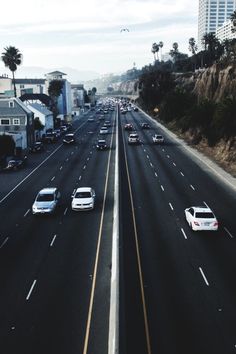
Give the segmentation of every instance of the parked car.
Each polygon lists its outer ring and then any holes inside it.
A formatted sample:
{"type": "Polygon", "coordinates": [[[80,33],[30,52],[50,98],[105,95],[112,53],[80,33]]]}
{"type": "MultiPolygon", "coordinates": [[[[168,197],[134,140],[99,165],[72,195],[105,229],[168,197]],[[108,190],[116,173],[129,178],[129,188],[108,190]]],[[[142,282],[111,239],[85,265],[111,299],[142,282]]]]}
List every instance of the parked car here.
{"type": "Polygon", "coordinates": [[[98,141],[96,145],[97,150],[103,150],[107,149],[107,145],[105,140],[102,139],[98,140],[98,141]]]}
{"type": "Polygon", "coordinates": [[[95,197],[95,191],[90,187],[80,187],[73,191],[72,196],[72,200],[71,204],[72,210],[76,211],[85,210],[89,210],[94,209],[95,197]]]}
{"type": "Polygon", "coordinates": [[[20,169],[24,167],[27,161],[27,157],[26,155],[23,157],[17,157],[17,156],[10,159],[7,164],[5,168],[5,170],[16,170],[20,169]]]}
{"type": "Polygon", "coordinates": [[[29,150],[31,153],[40,152],[44,150],[44,146],[42,142],[35,142],[33,146],[31,146],[29,150]]]}
{"type": "Polygon", "coordinates": [[[61,195],[58,189],[59,188],[51,187],[49,188],[45,188],[39,191],[34,202],[32,206],[32,213],[35,214],[51,214],[55,212],[57,206],[58,206],[61,195]]]}
{"type": "Polygon", "coordinates": [[[163,144],[164,142],[164,137],[161,135],[156,134],[152,137],[153,143],[158,144],[163,144]]]}
{"type": "Polygon", "coordinates": [[[46,133],[42,140],[43,140],[44,143],[54,143],[56,142],[58,138],[56,133],[46,133]]]}
{"type": "Polygon", "coordinates": [[[206,230],[218,231],[218,222],[213,212],[209,207],[203,206],[192,206],[192,207],[185,209],[185,216],[186,220],[190,227],[193,231],[206,230]]]}
{"type": "Polygon", "coordinates": [[[63,144],[66,145],[70,145],[75,143],[76,142],[75,135],[73,133],[69,133],[65,135],[63,139],[63,144]]]}

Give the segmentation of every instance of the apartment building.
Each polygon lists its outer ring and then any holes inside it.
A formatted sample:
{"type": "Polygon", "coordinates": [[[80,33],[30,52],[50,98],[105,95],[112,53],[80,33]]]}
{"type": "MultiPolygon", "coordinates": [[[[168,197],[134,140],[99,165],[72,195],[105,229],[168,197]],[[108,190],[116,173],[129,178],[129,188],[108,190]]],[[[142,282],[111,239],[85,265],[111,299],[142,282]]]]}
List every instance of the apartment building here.
{"type": "Polygon", "coordinates": [[[217,29],[223,25],[226,21],[230,19],[231,14],[236,10],[236,0],[199,0],[199,7],[198,30],[198,46],[199,50],[203,49],[202,43],[202,39],[205,33],[212,33],[216,34],[217,29]]]}

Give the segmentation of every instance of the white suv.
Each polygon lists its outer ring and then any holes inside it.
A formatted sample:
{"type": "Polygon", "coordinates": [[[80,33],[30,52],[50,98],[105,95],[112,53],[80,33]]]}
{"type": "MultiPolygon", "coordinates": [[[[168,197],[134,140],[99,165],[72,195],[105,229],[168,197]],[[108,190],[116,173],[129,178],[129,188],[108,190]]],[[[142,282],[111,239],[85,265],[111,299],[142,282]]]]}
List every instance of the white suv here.
{"type": "Polygon", "coordinates": [[[47,213],[52,214],[55,210],[59,202],[61,195],[58,189],[58,188],[53,187],[51,188],[45,188],[39,191],[34,202],[32,206],[32,213],[35,214],[43,214],[47,213]]]}

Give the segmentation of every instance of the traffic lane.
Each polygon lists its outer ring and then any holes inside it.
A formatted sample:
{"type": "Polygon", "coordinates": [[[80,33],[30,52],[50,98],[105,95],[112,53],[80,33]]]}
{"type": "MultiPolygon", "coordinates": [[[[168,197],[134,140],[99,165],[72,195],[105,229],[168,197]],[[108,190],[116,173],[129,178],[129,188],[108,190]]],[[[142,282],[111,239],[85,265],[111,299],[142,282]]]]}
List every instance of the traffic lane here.
{"type": "Polygon", "coordinates": [[[120,215],[119,226],[120,243],[119,260],[119,345],[120,352],[125,353],[134,352],[140,354],[148,353],[147,340],[147,335],[149,340],[149,335],[146,334],[145,330],[144,307],[145,306],[142,296],[142,279],[139,270],[139,264],[135,235],[135,222],[132,207],[132,202],[130,192],[130,187],[128,178],[122,131],[122,127],[119,127],[119,145],[119,172],[119,193],[120,197],[119,204],[120,215]]]}
{"type": "Polygon", "coordinates": [[[162,189],[151,189],[147,187],[153,185],[154,177],[150,176],[148,171],[133,154],[132,159],[128,159],[130,166],[132,184],[138,230],[142,259],[145,288],[147,296],[148,315],[150,316],[150,327],[153,352],[160,352],[189,353],[210,352],[215,341],[215,334],[219,339],[215,352],[221,353],[225,344],[219,336],[219,330],[218,326],[213,326],[210,334],[208,328],[215,323],[214,308],[207,303],[206,308],[202,309],[202,303],[205,297],[205,287],[198,270],[190,261],[184,245],[185,239],[178,228],[172,215],[171,210],[163,197],[162,189]],[[140,193],[140,185],[145,186],[145,193],[140,193]],[[193,342],[197,351],[192,351],[193,342]],[[198,343],[200,335],[202,341],[198,343]],[[186,329],[185,323],[189,323],[186,329]],[[184,319],[182,323],[179,318],[184,319]],[[171,332],[171,341],[169,340],[171,332]],[[220,346],[221,350],[217,351],[220,346]]]}
{"type": "MultiPolygon", "coordinates": [[[[86,236],[91,234],[91,232],[89,231],[85,231],[85,227],[81,226],[77,224],[75,228],[73,225],[74,223],[69,222],[69,225],[72,225],[72,231],[77,229],[78,227],[78,230],[84,230],[85,235],[83,236],[88,237],[86,236]]],[[[58,238],[56,239],[52,238],[53,245],[55,243],[58,238]]],[[[20,338],[24,338],[24,337],[20,331],[19,339],[20,338]]],[[[30,347],[30,343],[31,339],[28,339],[29,345],[30,347]]],[[[65,228],[66,232],[68,232],[68,227],[65,228]]],[[[87,247],[91,250],[90,251],[91,253],[92,249],[91,247],[87,247]]],[[[60,222],[60,224],[60,232],[62,227],[60,222]]],[[[78,231],[76,234],[76,237],[78,237],[78,231]]],[[[94,170],[92,173],[93,177],[94,175],[94,170]]],[[[58,274],[57,270],[56,272],[55,270],[55,274],[58,274]]],[[[83,269],[87,269],[88,268],[87,266],[83,269]]],[[[65,214],[68,215],[70,215],[70,213],[65,214]]],[[[93,221],[91,225],[95,223],[93,221]]],[[[32,338],[32,339],[34,343],[34,338],[32,338]]],[[[33,281],[32,286],[34,283],[33,281]]],[[[49,268],[47,267],[46,267],[47,269],[49,268]]],[[[17,327],[15,326],[14,326],[15,328],[17,327]]],[[[77,215],[76,218],[77,220],[77,215]]],[[[84,251],[83,254],[85,253],[84,251]]],[[[86,259],[88,258],[87,256],[86,259]]],[[[38,285],[38,280],[37,283],[38,285]]],[[[30,348],[29,351],[30,353],[30,348]]],[[[84,307],[83,305],[82,307],[84,307]]],[[[101,181],[101,178],[100,179],[101,181]]],[[[54,236],[55,238],[55,235],[54,236]]]]}

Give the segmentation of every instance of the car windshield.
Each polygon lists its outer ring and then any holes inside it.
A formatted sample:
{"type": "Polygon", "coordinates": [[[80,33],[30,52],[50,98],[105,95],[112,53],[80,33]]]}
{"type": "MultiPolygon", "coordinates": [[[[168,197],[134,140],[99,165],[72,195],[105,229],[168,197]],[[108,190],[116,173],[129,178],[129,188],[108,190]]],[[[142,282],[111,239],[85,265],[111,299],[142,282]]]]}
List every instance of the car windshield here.
{"type": "Polygon", "coordinates": [[[89,192],[78,192],[75,194],[75,198],[90,198],[91,197],[91,193],[89,192]]]}
{"type": "Polygon", "coordinates": [[[160,135],[156,135],[156,138],[161,139],[162,139],[162,136],[160,135]]]}
{"type": "Polygon", "coordinates": [[[54,199],[54,195],[52,194],[39,194],[36,200],[41,202],[42,201],[53,201],[54,199]]]}
{"type": "Polygon", "coordinates": [[[214,213],[208,212],[196,212],[195,217],[198,218],[213,219],[215,218],[213,214],[214,213]]]}

